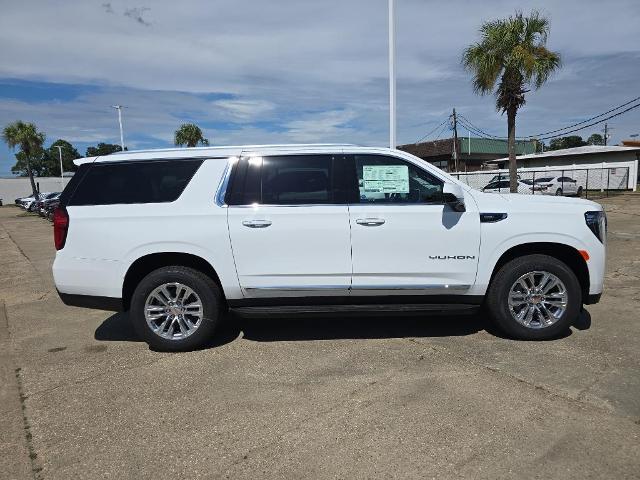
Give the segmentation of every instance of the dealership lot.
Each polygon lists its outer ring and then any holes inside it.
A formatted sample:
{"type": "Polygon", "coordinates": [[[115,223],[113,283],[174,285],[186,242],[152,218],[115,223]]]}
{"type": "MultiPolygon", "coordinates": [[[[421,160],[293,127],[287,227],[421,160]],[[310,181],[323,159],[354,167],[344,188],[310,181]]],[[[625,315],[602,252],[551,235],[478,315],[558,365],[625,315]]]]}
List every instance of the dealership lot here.
{"type": "Polygon", "coordinates": [[[627,194],[602,200],[609,215],[608,271],[602,303],[588,307],[577,327],[561,339],[545,342],[515,342],[486,331],[482,316],[264,319],[256,320],[233,319],[209,349],[182,354],[156,353],[136,339],[125,315],[67,307],[57,298],[50,271],[54,253],[50,223],[8,205],[0,210],[0,308],[0,406],[1,450],[0,478],[134,478],[152,476],[159,478],[289,478],[312,477],[341,478],[367,477],[458,478],[550,477],[555,478],[628,478],[640,476],[640,328],[637,311],[640,306],[640,195],[627,194]]]}

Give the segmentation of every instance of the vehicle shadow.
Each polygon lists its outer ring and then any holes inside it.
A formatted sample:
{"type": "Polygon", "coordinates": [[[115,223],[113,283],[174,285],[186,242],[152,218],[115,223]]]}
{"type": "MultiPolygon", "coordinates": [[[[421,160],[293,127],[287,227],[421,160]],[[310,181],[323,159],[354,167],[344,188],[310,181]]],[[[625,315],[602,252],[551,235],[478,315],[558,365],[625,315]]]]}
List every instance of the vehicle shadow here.
{"type": "MultiPolygon", "coordinates": [[[[405,314],[401,315],[338,315],[274,316],[259,318],[249,318],[231,314],[227,316],[212,340],[201,348],[206,349],[224,345],[241,337],[247,340],[259,342],[332,340],[339,339],[364,339],[450,337],[472,335],[483,330],[496,337],[507,340],[513,340],[494,327],[484,313],[468,314],[430,315],[405,314]]],[[[107,318],[96,330],[94,338],[99,341],[123,341],[138,342],[142,341],[137,335],[126,313],[116,313],[107,318]]],[[[584,308],[573,326],[579,330],[588,330],[591,325],[591,315],[584,308]]],[[[568,337],[572,334],[572,330],[568,329],[550,340],[556,340],[568,337]]]]}
{"type": "MultiPolygon", "coordinates": [[[[102,341],[142,342],[143,340],[139,338],[126,312],[118,312],[105,319],[96,329],[94,335],[95,340],[102,341]]],[[[240,335],[240,330],[236,324],[225,319],[213,338],[207,344],[203,345],[201,349],[217,347],[233,341],[240,335]]]]}
{"type": "Polygon", "coordinates": [[[393,315],[387,316],[366,316],[362,315],[285,317],[251,318],[233,316],[233,322],[242,332],[244,339],[261,342],[284,341],[304,341],[346,339],[370,339],[393,338],[462,336],[474,334],[485,328],[483,318],[477,315],[393,315]]]}

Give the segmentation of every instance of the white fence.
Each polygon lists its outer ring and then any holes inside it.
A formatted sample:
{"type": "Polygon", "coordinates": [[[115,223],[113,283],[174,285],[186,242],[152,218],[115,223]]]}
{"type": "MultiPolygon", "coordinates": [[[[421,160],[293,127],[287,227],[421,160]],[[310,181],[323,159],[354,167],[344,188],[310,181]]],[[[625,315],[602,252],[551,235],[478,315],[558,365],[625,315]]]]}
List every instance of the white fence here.
{"type": "MultiPolygon", "coordinates": [[[[30,195],[32,191],[31,185],[28,177],[18,177],[14,178],[0,178],[0,198],[5,205],[13,203],[16,198],[30,195]]],[[[34,177],[40,192],[57,192],[62,191],[63,186],[63,182],[60,177],[34,177]]],[[[64,177],[64,186],[68,183],[71,177],[64,177]]]]}
{"type": "MultiPolygon", "coordinates": [[[[517,192],[525,194],[533,194],[540,193],[530,187],[539,179],[551,177],[568,178],[575,181],[576,186],[587,195],[594,195],[598,192],[607,194],[612,191],[636,190],[637,176],[637,162],[618,162],[614,163],[583,165],[571,165],[556,167],[518,168],[518,179],[525,182],[520,184],[517,192]]],[[[509,176],[508,169],[499,170],[468,172],[452,172],[451,175],[474,188],[481,190],[491,182],[500,179],[508,180],[509,176]]]]}

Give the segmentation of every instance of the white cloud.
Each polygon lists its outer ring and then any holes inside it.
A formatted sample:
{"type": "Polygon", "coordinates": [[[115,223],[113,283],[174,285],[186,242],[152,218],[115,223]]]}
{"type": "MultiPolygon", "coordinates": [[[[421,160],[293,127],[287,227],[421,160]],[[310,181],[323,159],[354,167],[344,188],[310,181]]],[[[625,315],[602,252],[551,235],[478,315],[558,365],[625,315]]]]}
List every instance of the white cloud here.
{"type": "Polygon", "coordinates": [[[300,119],[291,121],[285,124],[287,130],[287,134],[293,141],[300,142],[318,142],[326,138],[338,138],[350,134],[354,129],[347,124],[356,118],[356,113],[348,110],[338,110],[336,111],[331,111],[309,114],[300,119]]]}
{"type": "Polygon", "coordinates": [[[219,107],[226,111],[234,118],[245,121],[255,121],[261,119],[266,114],[274,110],[276,106],[271,102],[264,100],[232,99],[225,99],[212,102],[214,108],[219,107]]]}

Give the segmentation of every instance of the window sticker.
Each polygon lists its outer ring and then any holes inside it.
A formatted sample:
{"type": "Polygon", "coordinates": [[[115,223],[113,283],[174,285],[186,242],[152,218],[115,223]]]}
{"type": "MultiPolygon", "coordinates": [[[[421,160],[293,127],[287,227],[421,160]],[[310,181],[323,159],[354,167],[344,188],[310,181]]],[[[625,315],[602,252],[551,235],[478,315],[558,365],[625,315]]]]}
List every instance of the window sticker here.
{"type": "Polygon", "coordinates": [[[409,193],[409,173],[407,165],[389,165],[385,166],[373,165],[363,165],[363,186],[365,192],[380,193],[409,193]]]}

